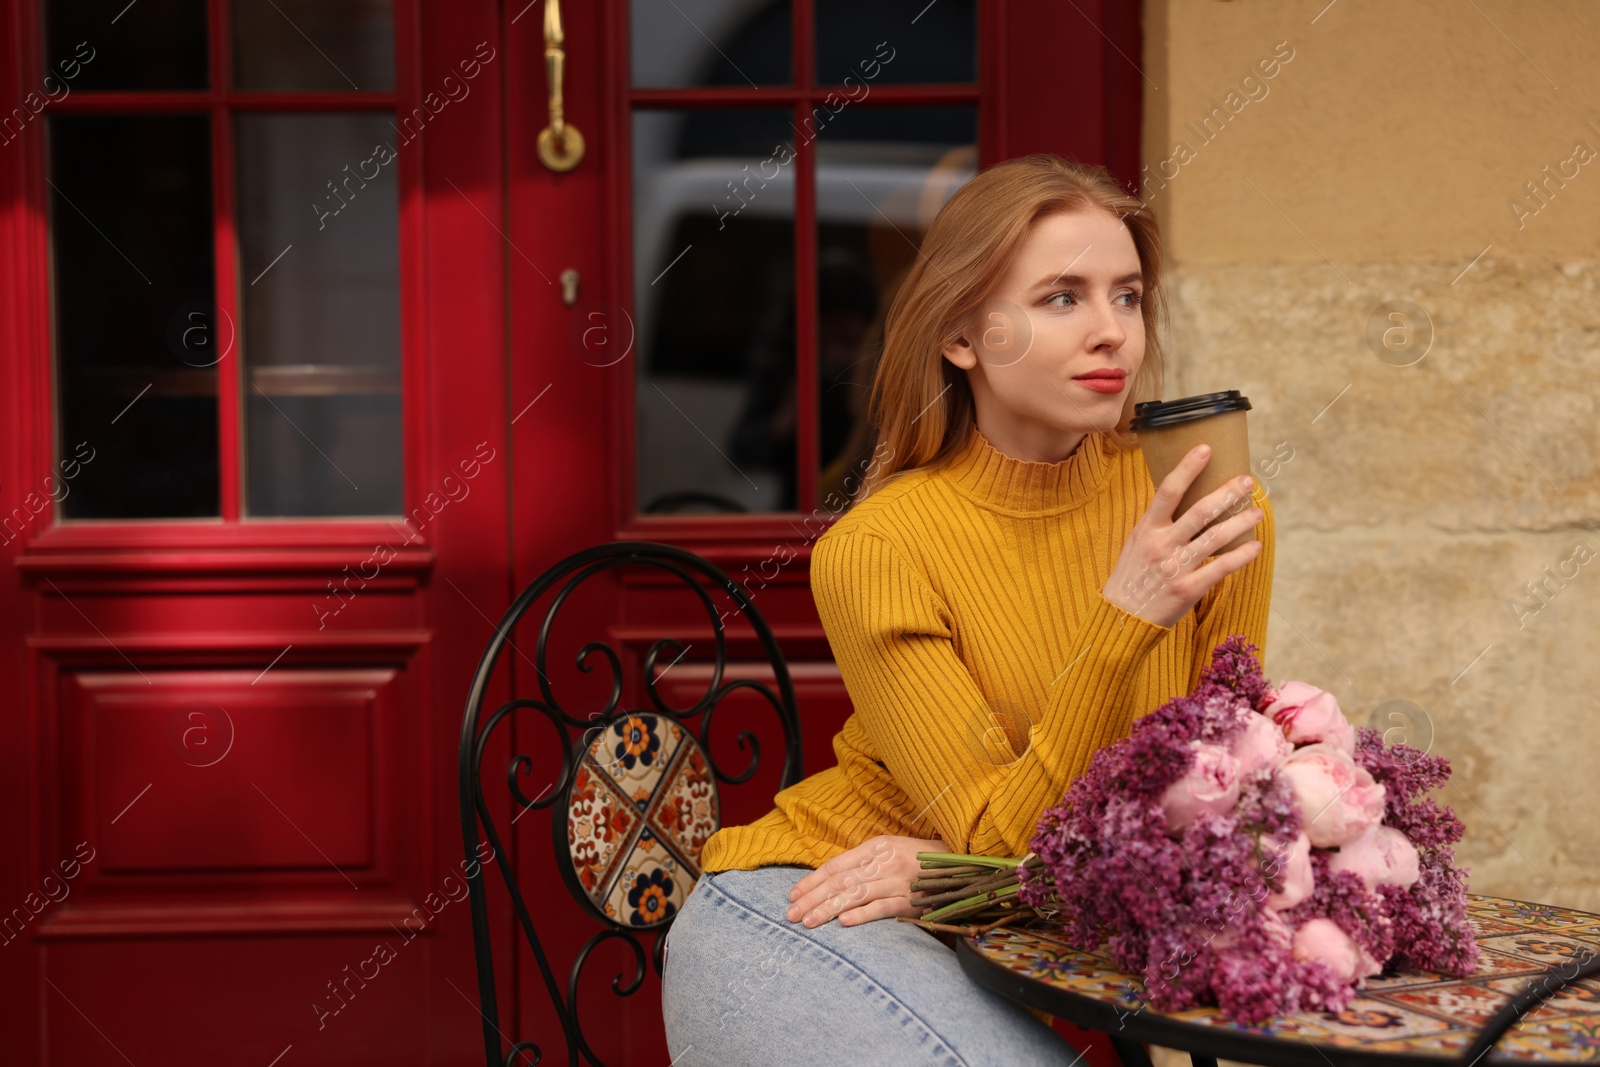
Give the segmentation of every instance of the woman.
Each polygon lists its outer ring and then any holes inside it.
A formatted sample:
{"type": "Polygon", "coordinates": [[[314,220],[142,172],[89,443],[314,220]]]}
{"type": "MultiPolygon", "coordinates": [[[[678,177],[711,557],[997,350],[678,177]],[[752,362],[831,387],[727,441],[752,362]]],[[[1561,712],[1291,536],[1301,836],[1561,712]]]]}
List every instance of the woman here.
{"type": "Polygon", "coordinates": [[[1102,170],[1039,154],[999,164],[964,185],[939,212],[891,309],[870,403],[879,443],[860,499],[814,545],[810,569],[815,602],[855,710],[833,742],[839,763],[779,793],[773,811],[750,825],[721,829],[703,848],[704,875],[671,928],[662,1001],[673,1063],[1069,1064],[1078,1053],[1036,1017],[967,981],[944,943],[895,917],[920,913],[910,891],[920,850],[1024,856],[1036,822],[1101,747],[1127,734],[1135,718],[1193,687],[1214,646],[1235,632],[1264,648],[1274,533],[1267,504],[1240,510],[1255,484],[1247,477],[1215,491],[1175,518],[1175,505],[1207,459],[1197,448],[1157,488],[1126,426],[1135,402],[1160,395],[1161,248],[1155,218],[1102,170]],[[1209,551],[1259,523],[1258,539],[1216,556],[1209,551]]]}

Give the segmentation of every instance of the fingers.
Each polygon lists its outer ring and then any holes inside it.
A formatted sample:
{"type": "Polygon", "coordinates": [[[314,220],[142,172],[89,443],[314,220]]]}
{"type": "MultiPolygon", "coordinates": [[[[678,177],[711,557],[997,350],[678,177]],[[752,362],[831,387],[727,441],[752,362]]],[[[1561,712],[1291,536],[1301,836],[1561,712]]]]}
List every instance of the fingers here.
{"type": "Polygon", "coordinates": [[[811,893],[831,877],[848,868],[859,864],[865,857],[859,854],[864,846],[859,846],[835,857],[802,877],[789,892],[789,900],[795,901],[811,893]]]}
{"type": "Polygon", "coordinates": [[[789,892],[789,900],[795,901],[812,892],[828,880],[850,870],[871,865],[875,859],[880,859],[887,845],[887,837],[880,835],[841,853],[801,878],[789,892]]]}
{"type": "Polygon", "coordinates": [[[1259,524],[1264,517],[1264,511],[1258,507],[1253,507],[1213,525],[1187,546],[1189,559],[1202,559],[1208,556],[1240,534],[1259,524]]]}
{"type": "Polygon", "coordinates": [[[1190,580],[1196,582],[1202,591],[1209,589],[1228,575],[1241,569],[1257,557],[1263,549],[1263,543],[1259,540],[1252,540],[1217,556],[1191,573],[1190,580]]]}
{"type": "Polygon", "coordinates": [[[847,911],[858,910],[879,900],[905,892],[905,886],[896,886],[892,880],[876,879],[855,881],[829,896],[820,899],[802,912],[798,920],[810,929],[825,923],[847,911]]]}
{"type": "MultiPolygon", "coordinates": [[[[808,921],[813,914],[823,914],[823,905],[836,897],[862,893],[860,887],[874,881],[874,873],[857,867],[842,872],[821,882],[793,902],[786,913],[791,921],[807,920],[808,925],[815,925],[808,921]]],[[[864,902],[868,897],[861,895],[855,903],[864,902]]],[[[837,912],[826,914],[831,917],[837,912]]]]}
{"type": "MultiPolygon", "coordinates": [[[[880,835],[833,858],[798,881],[790,893],[791,905],[787,914],[791,921],[800,921],[833,896],[849,892],[884,875],[886,866],[894,859],[894,851],[889,838],[880,835]]],[[[856,903],[869,899],[863,895],[856,903]]]]}
{"type": "Polygon", "coordinates": [[[1255,482],[1249,475],[1231,480],[1199,499],[1173,523],[1173,529],[1183,541],[1190,540],[1208,523],[1229,512],[1237,512],[1252,498],[1255,482]]]}
{"type": "Polygon", "coordinates": [[[945,843],[938,840],[880,835],[835,857],[799,879],[789,893],[788,920],[815,927],[843,914],[856,913],[858,917],[849,925],[888,915],[918,913],[921,909],[909,903],[910,886],[921,866],[914,856],[920,851],[946,851],[945,843]],[[883,911],[877,901],[896,898],[901,901],[896,910],[883,911]]]}
{"type": "Polygon", "coordinates": [[[1258,537],[1217,556],[1218,563],[1200,567],[1200,563],[1243,532],[1265,521],[1264,507],[1254,507],[1216,523],[1190,541],[1177,540],[1172,532],[1179,528],[1175,525],[1163,532],[1143,530],[1143,547],[1135,545],[1140,531],[1135,532],[1102,592],[1105,597],[1134,615],[1170,627],[1216,583],[1256,558],[1264,547],[1258,537]],[[1131,551],[1147,551],[1160,541],[1170,542],[1160,556],[1134,570],[1138,563],[1127,560],[1131,551]]]}
{"type": "Polygon", "coordinates": [[[1149,513],[1166,523],[1172,521],[1174,510],[1184,494],[1209,460],[1210,446],[1202,444],[1193,448],[1161,482],[1154,495],[1149,513]]]}
{"type": "Polygon", "coordinates": [[[926,910],[911,902],[907,896],[890,895],[881,897],[863,905],[844,912],[839,917],[839,921],[842,926],[852,926],[875,920],[903,916],[915,916],[926,910]]]}
{"type": "MultiPolygon", "coordinates": [[[[1154,568],[1154,574],[1159,580],[1157,587],[1171,583],[1176,588],[1179,579],[1184,579],[1184,584],[1192,586],[1195,582],[1189,569],[1213,553],[1216,547],[1226,544],[1236,536],[1260,522],[1265,514],[1260,508],[1253,508],[1218,523],[1203,531],[1191,541],[1179,541],[1154,568]]],[[[1201,587],[1194,595],[1199,596],[1205,591],[1201,587]]]]}

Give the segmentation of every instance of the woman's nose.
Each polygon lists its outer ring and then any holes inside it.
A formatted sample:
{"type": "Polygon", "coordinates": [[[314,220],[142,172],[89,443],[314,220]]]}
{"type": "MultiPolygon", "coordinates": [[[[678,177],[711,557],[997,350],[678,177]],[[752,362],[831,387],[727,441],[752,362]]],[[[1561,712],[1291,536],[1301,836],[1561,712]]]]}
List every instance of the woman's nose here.
{"type": "Polygon", "coordinates": [[[1092,347],[1107,345],[1114,348],[1120,347],[1126,340],[1127,332],[1116,313],[1116,309],[1107,304],[1097,306],[1096,317],[1090,340],[1092,347]]]}

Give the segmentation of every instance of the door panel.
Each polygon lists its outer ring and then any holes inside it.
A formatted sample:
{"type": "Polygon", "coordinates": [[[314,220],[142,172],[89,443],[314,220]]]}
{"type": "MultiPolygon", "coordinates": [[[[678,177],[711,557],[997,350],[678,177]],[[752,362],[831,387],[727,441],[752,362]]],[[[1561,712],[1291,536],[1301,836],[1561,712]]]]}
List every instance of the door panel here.
{"type": "MultiPolygon", "coordinates": [[[[395,697],[396,671],[284,672],[264,678],[257,692],[245,672],[163,672],[148,683],[132,673],[76,671],[62,679],[64,796],[81,818],[67,833],[106,841],[95,868],[108,882],[138,876],[177,881],[203,873],[217,876],[282,874],[320,867],[365,874],[377,866],[379,838],[393,851],[394,821],[402,814],[395,795],[397,735],[418,735],[414,715],[402,715],[395,697]],[[231,756],[239,764],[210,775],[178,774],[179,768],[210,769],[231,756]],[[315,843],[294,828],[304,821],[317,831],[315,843]],[[142,770],[158,777],[140,782],[142,770]],[[180,760],[166,759],[176,747],[180,760]],[[114,819],[123,827],[109,834],[114,819]]],[[[89,877],[82,888],[115,895],[115,889],[89,877]]],[[[407,769],[416,774],[414,750],[407,769]]]]}

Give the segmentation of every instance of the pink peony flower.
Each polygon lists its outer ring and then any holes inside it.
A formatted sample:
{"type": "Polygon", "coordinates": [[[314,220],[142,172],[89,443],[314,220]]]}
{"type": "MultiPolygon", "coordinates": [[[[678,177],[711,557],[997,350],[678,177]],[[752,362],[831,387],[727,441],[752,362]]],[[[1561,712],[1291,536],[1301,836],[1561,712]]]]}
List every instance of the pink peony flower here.
{"type": "MultiPolygon", "coordinates": [[[[1260,912],[1263,930],[1268,946],[1287,952],[1291,950],[1294,930],[1275,910],[1263,909],[1260,912]]],[[[1241,930],[1238,923],[1232,923],[1211,940],[1211,947],[1220,954],[1233,949],[1240,939],[1241,930]]]]}
{"type": "Polygon", "coordinates": [[[1161,806],[1167,822],[1169,835],[1176,836],[1203,814],[1223,815],[1232,811],[1238,799],[1241,784],[1238,762],[1226,747],[1193,739],[1188,742],[1193,755],[1188,771],[1166,789],[1161,798],[1161,806]]]}
{"type": "Polygon", "coordinates": [[[1361,877],[1371,891],[1384,884],[1404,888],[1412,886],[1419,878],[1419,854],[1404,833],[1390,826],[1374,825],[1362,836],[1342,846],[1329,856],[1329,871],[1349,870],[1361,877]]]}
{"type": "Polygon", "coordinates": [[[1294,928],[1274,910],[1270,908],[1263,912],[1263,925],[1270,942],[1274,945],[1286,951],[1292,951],[1294,928]]]}
{"type": "Polygon", "coordinates": [[[1342,712],[1332,694],[1301,681],[1289,681],[1275,693],[1275,699],[1263,710],[1283,731],[1287,739],[1296,744],[1327,742],[1353,756],[1355,751],[1355,729],[1342,712]]]}
{"type": "Polygon", "coordinates": [[[1286,850],[1278,851],[1282,846],[1275,843],[1268,852],[1269,858],[1277,858],[1277,879],[1282,888],[1268,893],[1265,902],[1269,909],[1284,910],[1296,906],[1311,895],[1314,881],[1310,855],[1311,843],[1306,833],[1302,831],[1286,850]]]}
{"type": "Polygon", "coordinates": [[[1245,711],[1242,717],[1247,718],[1245,728],[1235,736],[1231,746],[1232,753],[1238,761],[1241,776],[1246,776],[1263,766],[1275,769],[1293,750],[1293,745],[1287,740],[1282,731],[1269,717],[1252,711],[1245,711]]]}
{"type": "Polygon", "coordinates": [[[1313,743],[1297,749],[1280,766],[1277,774],[1288,782],[1301,813],[1305,832],[1313,846],[1321,848],[1338,847],[1355,840],[1381,821],[1384,811],[1385,790],[1350,755],[1328,743],[1313,743]]]}
{"type": "Polygon", "coordinates": [[[1296,961],[1316,959],[1324,963],[1343,980],[1353,980],[1361,987],[1364,978],[1381,972],[1383,966],[1361,947],[1332,920],[1325,918],[1313,918],[1300,925],[1294,932],[1291,953],[1296,961]]]}

